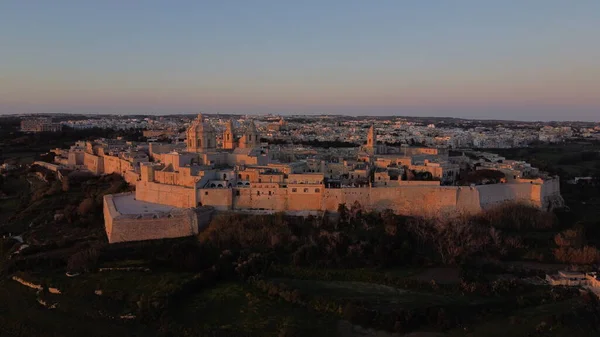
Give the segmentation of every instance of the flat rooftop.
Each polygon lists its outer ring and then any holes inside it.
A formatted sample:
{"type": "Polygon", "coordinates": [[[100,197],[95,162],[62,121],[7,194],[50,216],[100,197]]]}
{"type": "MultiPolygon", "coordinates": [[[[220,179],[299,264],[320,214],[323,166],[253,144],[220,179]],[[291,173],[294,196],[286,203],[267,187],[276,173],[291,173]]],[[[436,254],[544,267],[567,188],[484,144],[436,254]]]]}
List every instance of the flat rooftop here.
{"type": "Polygon", "coordinates": [[[112,198],[117,211],[122,214],[150,214],[158,212],[169,212],[179,208],[167,205],[152,203],[143,201],[135,200],[135,193],[120,195],[116,195],[112,198]]]}

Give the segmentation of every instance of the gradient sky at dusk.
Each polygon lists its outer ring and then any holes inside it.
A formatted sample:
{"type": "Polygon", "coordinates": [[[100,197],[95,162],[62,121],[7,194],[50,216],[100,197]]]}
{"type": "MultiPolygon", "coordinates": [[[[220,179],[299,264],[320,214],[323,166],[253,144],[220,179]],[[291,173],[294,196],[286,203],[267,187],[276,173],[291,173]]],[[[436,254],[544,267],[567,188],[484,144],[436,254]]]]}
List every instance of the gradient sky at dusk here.
{"type": "Polygon", "coordinates": [[[486,119],[573,120],[600,121],[600,0],[520,0],[508,1],[454,0],[381,0],[375,1],[353,0],[285,1],[277,0],[169,1],[105,0],[2,0],[0,6],[0,113],[152,113],[156,114],[196,112],[249,113],[455,116],[486,119]]]}

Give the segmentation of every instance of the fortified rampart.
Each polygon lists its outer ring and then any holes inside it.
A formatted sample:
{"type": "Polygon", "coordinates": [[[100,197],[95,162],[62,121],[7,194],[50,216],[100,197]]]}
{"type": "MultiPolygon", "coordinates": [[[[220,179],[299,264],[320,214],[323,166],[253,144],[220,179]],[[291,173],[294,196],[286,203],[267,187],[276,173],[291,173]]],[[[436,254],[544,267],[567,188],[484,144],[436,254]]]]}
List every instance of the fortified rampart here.
{"type": "Polygon", "coordinates": [[[197,234],[199,229],[207,225],[210,221],[212,210],[211,208],[192,209],[188,208],[172,208],[168,210],[158,209],[147,211],[151,206],[142,206],[144,210],[138,213],[134,212],[119,211],[119,207],[125,208],[129,207],[117,205],[119,202],[124,203],[129,202],[134,199],[132,193],[121,193],[123,194],[108,195],[104,196],[104,203],[103,208],[105,223],[105,228],[109,243],[150,240],[157,239],[183,237],[197,234]],[[130,200],[123,201],[119,201],[120,198],[130,198],[130,200]]]}
{"type": "Polygon", "coordinates": [[[157,183],[145,181],[138,181],[136,185],[136,199],[143,201],[160,204],[169,205],[175,207],[189,208],[199,206],[196,197],[196,190],[193,188],[181,186],[157,183]]]}
{"type": "Polygon", "coordinates": [[[192,207],[196,205],[211,206],[221,210],[242,210],[246,209],[284,211],[337,211],[339,204],[351,205],[358,201],[365,209],[382,211],[388,208],[398,214],[429,216],[441,216],[456,213],[475,213],[505,202],[523,202],[545,209],[555,205],[553,200],[560,197],[558,178],[538,183],[512,183],[472,186],[441,186],[434,184],[418,185],[418,182],[396,186],[344,188],[326,188],[321,184],[292,184],[282,187],[277,183],[268,183],[254,184],[245,187],[196,189],[148,182],[138,182],[136,195],[139,200],[181,207],[192,207]]]}
{"type": "Polygon", "coordinates": [[[115,173],[121,175],[130,185],[135,185],[140,175],[134,171],[134,168],[131,162],[125,159],[114,156],[101,156],[85,152],[82,153],[83,159],[83,167],[94,174],[98,175],[115,173]]]}

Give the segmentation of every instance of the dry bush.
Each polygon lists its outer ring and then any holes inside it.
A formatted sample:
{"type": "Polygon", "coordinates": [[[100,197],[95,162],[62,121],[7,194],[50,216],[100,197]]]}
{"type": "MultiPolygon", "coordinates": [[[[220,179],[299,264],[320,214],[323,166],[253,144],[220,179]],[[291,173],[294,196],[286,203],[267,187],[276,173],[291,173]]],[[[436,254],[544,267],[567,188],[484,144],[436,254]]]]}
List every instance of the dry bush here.
{"type": "Polygon", "coordinates": [[[600,252],[597,248],[590,246],[585,246],[579,249],[568,247],[561,247],[556,249],[554,253],[556,260],[563,263],[586,265],[598,263],[600,260],[600,252]]]}
{"type": "Polygon", "coordinates": [[[580,229],[569,229],[555,235],[554,240],[557,246],[561,247],[565,247],[578,248],[582,246],[584,241],[584,232],[580,229]]]}
{"type": "Polygon", "coordinates": [[[533,206],[522,203],[505,203],[483,212],[480,216],[481,220],[496,228],[514,230],[532,230],[549,229],[555,226],[557,220],[555,214],[548,212],[544,212],[533,206]]]}
{"type": "Polygon", "coordinates": [[[93,248],[89,248],[84,250],[83,250],[76,253],[69,258],[67,265],[67,269],[72,272],[89,272],[95,268],[98,260],[99,254],[97,250],[93,248]]]}

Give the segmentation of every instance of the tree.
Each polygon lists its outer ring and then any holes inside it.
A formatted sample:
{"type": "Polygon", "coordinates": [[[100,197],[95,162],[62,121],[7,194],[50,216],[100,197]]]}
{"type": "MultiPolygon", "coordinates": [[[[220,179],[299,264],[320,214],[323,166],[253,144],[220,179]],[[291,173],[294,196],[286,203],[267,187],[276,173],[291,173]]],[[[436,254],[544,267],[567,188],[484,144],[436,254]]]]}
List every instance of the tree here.
{"type": "Polygon", "coordinates": [[[85,215],[91,212],[94,206],[94,200],[91,198],[85,198],[80,204],[78,208],[78,211],[79,215],[85,215]]]}

